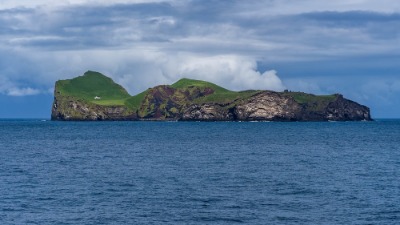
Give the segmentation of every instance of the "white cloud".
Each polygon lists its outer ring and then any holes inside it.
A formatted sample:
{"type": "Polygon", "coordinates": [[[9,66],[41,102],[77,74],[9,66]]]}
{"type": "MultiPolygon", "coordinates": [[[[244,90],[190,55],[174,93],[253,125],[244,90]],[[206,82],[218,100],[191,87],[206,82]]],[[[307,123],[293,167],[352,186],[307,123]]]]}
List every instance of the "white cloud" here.
{"type": "MultiPolygon", "coordinates": [[[[252,57],[236,55],[200,55],[186,52],[182,52],[175,54],[171,54],[156,50],[144,48],[145,49],[113,50],[91,50],[44,52],[37,52],[33,57],[31,56],[29,63],[35,66],[35,73],[19,78],[22,79],[29,79],[41,86],[45,87],[42,92],[47,94],[47,89],[52,86],[56,80],[71,78],[80,75],[87,70],[95,70],[103,73],[111,77],[117,82],[126,87],[131,94],[136,94],[156,85],[165,84],[171,84],[184,77],[209,81],[232,90],[263,89],[282,91],[285,87],[280,78],[277,76],[276,71],[258,71],[256,59],[252,57]]],[[[8,95],[19,95],[38,94],[40,90],[26,88],[12,89],[8,88],[8,95]]],[[[24,52],[26,55],[32,55],[32,52],[24,52]]],[[[10,81],[13,78],[8,77],[10,81]]]]}
{"type": "Polygon", "coordinates": [[[141,3],[160,2],[171,2],[168,0],[110,0],[106,1],[100,0],[59,0],[55,1],[51,0],[16,0],[18,1],[12,0],[2,0],[0,7],[0,9],[6,9],[24,7],[32,8],[39,7],[58,7],[72,5],[81,5],[85,4],[96,5],[102,5],[123,4],[141,3]]]}
{"type": "Polygon", "coordinates": [[[9,40],[9,44],[12,45],[23,45],[27,43],[34,42],[43,42],[56,41],[60,41],[65,40],[64,38],[57,36],[34,36],[32,37],[20,37],[12,38],[9,40]]]}
{"type": "Polygon", "coordinates": [[[178,56],[168,58],[162,61],[160,66],[164,75],[170,80],[174,79],[175,80],[185,77],[205,80],[213,82],[230,89],[235,90],[256,89],[283,90],[285,87],[280,79],[274,70],[262,72],[257,71],[257,65],[254,58],[235,55],[200,56],[185,53],[178,56]]]}
{"type": "Polygon", "coordinates": [[[0,94],[5,94],[9,96],[21,96],[36,95],[41,93],[42,92],[38,89],[33,88],[29,87],[20,88],[14,82],[9,80],[9,78],[3,75],[2,77],[0,74],[0,94]]]}
{"type": "Polygon", "coordinates": [[[41,93],[41,91],[40,90],[28,87],[26,88],[18,88],[14,87],[7,90],[7,95],[12,96],[23,96],[36,95],[41,93]]]}

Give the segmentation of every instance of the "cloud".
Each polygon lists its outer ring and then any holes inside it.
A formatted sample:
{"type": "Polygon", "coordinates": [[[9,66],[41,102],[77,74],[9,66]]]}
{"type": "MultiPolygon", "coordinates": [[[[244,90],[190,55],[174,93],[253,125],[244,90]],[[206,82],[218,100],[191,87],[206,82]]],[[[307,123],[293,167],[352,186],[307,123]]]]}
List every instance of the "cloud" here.
{"type": "Polygon", "coordinates": [[[23,96],[36,95],[41,93],[41,91],[40,90],[28,87],[26,88],[15,88],[15,87],[6,91],[8,96],[23,96]]]}
{"type": "MultiPolygon", "coordinates": [[[[18,58],[23,58],[27,66],[41,77],[48,77],[42,74],[48,73],[48,67],[59,67],[53,70],[53,76],[63,77],[63,71],[70,73],[78,71],[67,68],[78,62],[88,69],[99,67],[107,71],[112,71],[116,64],[124,68],[126,51],[137,52],[143,55],[159,54],[163,56],[153,60],[153,68],[166,55],[171,58],[181,55],[202,55],[202,59],[214,59],[220,56],[232,56],[249,59],[252,65],[243,64],[244,70],[257,71],[254,65],[255,61],[273,62],[310,61],[325,59],[330,60],[337,58],[361,55],[388,54],[398,54],[400,48],[397,44],[399,36],[396,30],[383,25],[389,22],[393,25],[400,23],[398,14],[388,14],[386,9],[376,8],[381,11],[344,11],[358,5],[358,9],[368,9],[368,5],[377,5],[371,1],[357,1],[328,3],[335,11],[323,12],[313,12],[315,6],[309,6],[316,1],[305,1],[295,4],[288,1],[275,1],[253,2],[233,1],[229,4],[219,1],[163,1],[111,1],[104,5],[97,1],[64,1],[59,7],[54,7],[47,1],[31,1],[37,6],[30,8],[12,8],[11,0],[8,4],[11,8],[0,11],[0,22],[3,32],[0,36],[0,44],[7,54],[1,54],[1,58],[8,58],[13,66],[13,60],[6,55],[15,52],[15,65],[19,62],[18,58]],[[106,56],[108,60],[101,60],[101,56],[84,56],[89,52],[114,52],[113,57],[124,62],[117,62],[106,56]],[[284,10],[285,14],[262,14],[260,10],[272,11],[276,9],[284,10]],[[75,61],[69,59],[57,60],[71,54],[75,61]]],[[[260,75],[249,76],[248,82],[240,81],[235,88],[248,87],[259,82],[251,82],[253,77],[269,77],[260,75]]],[[[141,56],[130,59],[128,64],[141,68],[141,56]]],[[[117,70],[126,75],[129,68],[117,70]]],[[[185,62],[180,56],[174,61],[185,62]]],[[[327,7],[318,3],[323,11],[327,7]]],[[[14,79],[14,73],[8,75],[10,79],[14,79]]],[[[197,68],[193,73],[199,73],[197,68]]],[[[178,63],[177,67],[184,67],[178,63]]]]}
{"type": "Polygon", "coordinates": [[[137,4],[153,2],[165,2],[169,0],[111,0],[107,1],[97,0],[61,0],[57,1],[47,0],[20,0],[16,1],[10,0],[2,0],[2,4],[0,5],[0,9],[20,8],[23,7],[33,8],[42,7],[64,7],[74,5],[103,5],[126,4],[137,4]]]}
{"type": "Polygon", "coordinates": [[[0,24],[1,28],[0,45],[18,48],[34,48],[38,50],[50,51],[116,48],[133,49],[144,46],[166,51],[177,52],[181,51],[206,53],[210,55],[235,54],[255,57],[259,60],[277,61],[310,60],[321,58],[341,57],[348,55],[357,55],[389,53],[394,54],[400,50],[397,44],[400,34],[395,28],[400,26],[400,14],[392,10],[397,8],[392,4],[391,11],[388,7],[378,6],[372,1],[358,1],[326,3],[319,3],[310,0],[295,4],[290,1],[269,1],[253,2],[233,1],[229,4],[223,1],[154,1],[148,2],[138,1],[112,1],[106,4],[101,4],[97,1],[72,1],[55,8],[43,1],[38,1],[38,8],[13,8],[0,11],[0,24]],[[278,9],[285,13],[261,13],[262,9],[270,12],[278,9]],[[311,3],[318,4],[320,8],[313,7],[311,3]],[[372,5],[377,9],[369,11],[372,5]]]}
{"type": "MultiPolygon", "coordinates": [[[[227,88],[234,90],[257,89],[282,90],[286,88],[274,70],[259,72],[255,58],[233,55],[219,55],[213,56],[201,55],[183,52],[174,55],[170,55],[160,51],[156,51],[150,52],[145,49],[133,52],[129,51],[86,51],[83,55],[81,52],[77,53],[65,53],[60,56],[53,57],[68,64],[75,64],[73,69],[83,71],[87,66],[103,72],[112,77],[118,82],[128,89],[130,93],[135,94],[150,87],[161,84],[171,84],[182,78],[188,78],[205,80],[216,83],[227,88]],[[87,58],[92,58],[90,65],[83,60],[81,60],[87,58]]],[[[78,74],[77,70],[69,74],[78,74]]]]}
{"type": "Polygon", "coordinates": [[[156,85],[163,84],[171,84],[184,77],[188,78],[205,80],[216,83],[224,87],[234,90],[257,89],[283,90],[285,86],[274,70],[258,71],[257,62],[254,57],[231,55],[207,55],[184,52],[180,52],[172,55],[167,52],[145,48],[134,50],[86,50],[39,52],[26,50],[12,54],[4,59],[11,62],[2,65],[3,78],[7,78],[8,90],[12,87],[19,87],[19,89],[14,88],[12,92],[5,92],[15,95],[19,93],[30,94],[48,93],[48,89],[52,87],[57,79],[67,79],[80,75],[87,70],[95,70],[103,73],[111,77],[117,82],[126,87],[131,94],[136,94],[156,85]],[[30,57],[20,57],[17,63],[12,61],[15,56],[22,54],[30,57]],[[28,68],[17,68],[21,62],[32,66],[28,68]],[[36,84],[30,89],[23,89],[30,84],[36,84]]]}
{"type": "Polygon", "coordinates": [[[296,1],[290,0],[281,0],[277,1],[272,0],[268,1],[251,1],[252,6],[242,1],[238,1],[237,8],[243,8],[241,15],[250,17],[256,15],[260,16],[273,15],[287,15],[300,14],[309,12],[326,11],[336,11],[340,12],[360,10],[361,11],[370,11],[388,13],[392,13],[400,10],[400,2],[393,0],[383,0],[379,1],[371,0],[343,0],[331,1],[309,0],[296,1]]]}
{"type": "Polygon", "coordinates": [[[161,61],[160,65],[163,75],[170,80],[176,80],[180,78],[186,77],[211,81],[223,86],[234,90],[257,89],[265,89],[281,91],[285,88],[282,82],[274,70],[262,72],[257,71],[257,63],[253,58],[231,55],[203,56],[184,54],[182,54],[177,57],[170,57],[169,59],[161,61]]]}
{"type": "MultiPolygon", "coordinates": [[[[390,7],[370,1],[337,1],[330,3],[323,3],[313,0],[308,0],[295,3],[291,1],[232,1],[228,3],[220,1],[110,1],[106,4],[100,4],[100,1],[64,1],[60,7],[52,7],[49,1],[32,1],[37,7],[29,8],[10,8],[0,11],[0,23],[3,33],[0,37],[0,45],[18,48],[34,48],[41,51],[54,51],[117,48],[132,49],[147,47],[174,54],[181,51],[194,52],[211,55],[232,54],[250,56],[258,60],[273,61],[311,60],[323,58],[341,57],[347,55],[357,55],[389,53],[394,54],[400,50],[397,44],[400,34],[394,27],[400,26],[400,18],[398,12],[393,12],[400,3],[391,2],[390,7]]],[[[6,1],[10,7],[14,4],[10,1],[6,1]]]]}
{"type": "Polygon", "coordinates": [[[20,88],[16,86],[15,85],[15,84],[6,77],[4,76],[0,76],[0,94],[5,94],[9,96],[19,96],[19,97],[23,96],[36,95],[41,93],[42,92],[38,89],[27,87],[20,88]]]}

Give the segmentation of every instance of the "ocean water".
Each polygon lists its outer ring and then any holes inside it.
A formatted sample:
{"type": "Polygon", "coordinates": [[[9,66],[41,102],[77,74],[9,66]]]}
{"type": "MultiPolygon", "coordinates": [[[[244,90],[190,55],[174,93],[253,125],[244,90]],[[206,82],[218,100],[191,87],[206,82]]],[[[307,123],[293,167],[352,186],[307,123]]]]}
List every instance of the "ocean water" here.
{"type": "Polygon", "coordinates": [[[380,120],[373,122],[330,122],[290,123],[188,122],[57,122],[34,120],[2,120],[0,124],[0,224],[257,224],[400,224],[400,120],[380,120]]]}

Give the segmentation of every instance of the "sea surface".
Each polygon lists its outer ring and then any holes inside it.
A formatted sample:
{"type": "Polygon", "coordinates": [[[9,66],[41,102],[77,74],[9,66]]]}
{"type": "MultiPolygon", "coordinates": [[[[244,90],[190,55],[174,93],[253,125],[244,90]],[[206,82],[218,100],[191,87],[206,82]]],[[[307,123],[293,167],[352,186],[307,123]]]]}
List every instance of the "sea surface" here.
{"type": "Polygon", "coordinates": [[[400,224],[400,120],[378,120],[374,122],[291,122],[287,123],[213,122],[58,122],[35,120],[1,120],[0,125],[0,224],[212,224],[400,224]]]}

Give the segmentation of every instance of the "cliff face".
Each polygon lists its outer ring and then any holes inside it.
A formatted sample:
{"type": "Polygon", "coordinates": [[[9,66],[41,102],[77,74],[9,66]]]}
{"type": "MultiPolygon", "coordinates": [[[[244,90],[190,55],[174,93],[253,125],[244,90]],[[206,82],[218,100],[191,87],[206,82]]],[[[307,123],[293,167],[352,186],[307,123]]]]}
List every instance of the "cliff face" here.
{"type": "Polygon", "coordinates": [[[152,88],[136,96],[129,96],[125,90],[103,76],[90,71],[83,76],[70,80],[56,82],[52,112],[52,120],[170,120],[193,121],[348,121],[371,120],[369,108],[347,99],[341,95],[317,96],[305,93],[295,92],[254,91],[234,92],[224,89],[216,85],[202,81],[183,79],[172,85],[163,85],[152,88]],[[93,88],[87,81],[102,84],[101,88],[93,88]],[[76,88],[76,82],[82,87],[90,87],[90,90],[82,90],[82,88],[76,88]],[[106,90],[110,81],[113,87],[106,90]],[[103,83],[97,79],[104,79],[103,83]]]}
{"type": "Polygon", "coordinates": [[[196,99],[212,94],[214,91],[210,88],[190,87],[184,89],[180,89],[174,88],[170,86],[165,85],[161,85],[153,88],[148,91],[143,100],[138,110],[138,119],[147,119],[160,120],[169,119],[178,120],[182,118],[182,113],[189,104],[196,99]]]}
{"type": "Polygon", "coordinates": [[[228,106],[215,103],[213,104],[192,105],[185,110],[182,116],[181,120],[200,120],[207,121],[211,120],[254,121],[354,121],[371,120],[370,111],[367,107],[346,99],[341,95],[336,95],[336,99],[319,109],[315,108],[315,105],[300,104],[291,97],[282,95],[276,92],[266,91],[255,95],[245,100],[237,101],[230,104],[228,106]]]}
{"type": "Polygon", "coordinates": [[[56,94],[53,102],[51,118],[53,120],[75,121],[106,120],[131,120],[137,118],[136,114],[124,106],[104,106],[98,105],[81,100],[71,97],[67,97],[61,96],[56,94]]]}
{"type": "Polygon", "coordinates": [[[298,119],[296,116],[300,109],[302,107],[294,101],[293,98],[283,96],[276,92],[264,91],[249,97],[250,98],[236,100],[228,104],[212,103],[214,104],[207,103],[199,105],[197,104],[193,104],[184,111],[182,118],[184,120],[227,120],[250,121],[267,120],[272,121],[276,120],[289,121],[298,119]]]}
{"type": "Polygon", "coordinates": [[[295,102],[293,98],[281,95],[278,93],[265,91],[248,99],[248,100],[241,103],[237,104],[234,111],[237,119],[242,120],[283,120],[288,121],[297,120],[300,115],[301,106],[295,102]]]}

